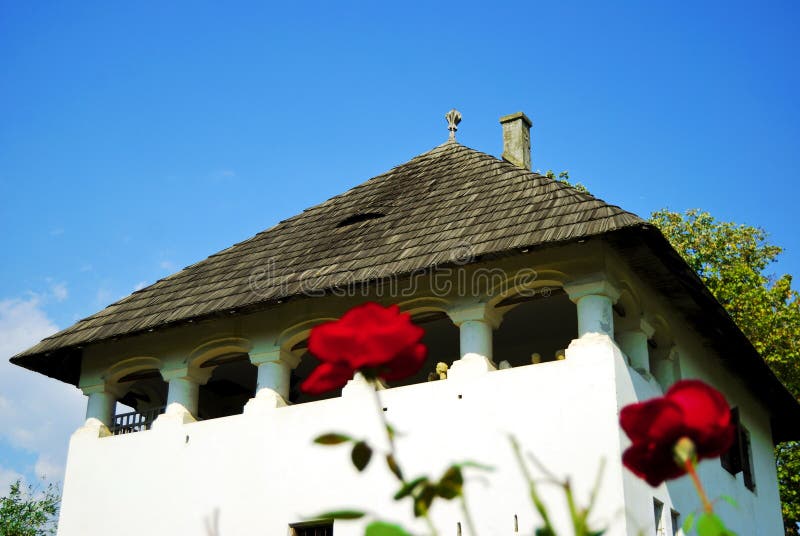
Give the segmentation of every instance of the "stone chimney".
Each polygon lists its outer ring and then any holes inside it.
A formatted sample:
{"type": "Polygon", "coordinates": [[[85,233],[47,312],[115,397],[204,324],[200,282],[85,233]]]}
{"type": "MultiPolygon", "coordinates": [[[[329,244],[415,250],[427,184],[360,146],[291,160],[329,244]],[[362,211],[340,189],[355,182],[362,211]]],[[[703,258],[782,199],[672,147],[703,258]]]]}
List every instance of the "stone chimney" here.
{"type": "Polygon", "coordinates": [[[532,121],[522,112],[518,112],[513,114],[504,116],[499,119],[503,130],[503,151],[502,158],[507,161],[519,167],[529,170],[531,169],[531,152],[530,129],[532,125],[532,121]]]}

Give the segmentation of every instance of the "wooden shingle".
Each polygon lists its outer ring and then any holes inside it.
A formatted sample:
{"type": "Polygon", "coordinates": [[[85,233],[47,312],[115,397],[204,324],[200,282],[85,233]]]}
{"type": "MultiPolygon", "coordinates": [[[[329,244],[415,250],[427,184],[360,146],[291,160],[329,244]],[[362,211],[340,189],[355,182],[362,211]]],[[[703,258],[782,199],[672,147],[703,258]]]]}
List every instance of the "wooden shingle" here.
{"type": "Polygon", "coordinates": [[[158,328],[169,324],[285,298],[300,291],[309,277],[321,290],[368,277],[372,279],[411,272],[448,262],[458,245],[469,244],[475,257],[561,241],[574,240],[644,223],[639,217],[559,182],[518,167],[450,140],[438,147],[249,238],[134,293],[91,316],[51,336],[11,360],[16,363],[36,370],[47,353],[158,328]],[[272,276],[259,282],[258,293],[253,290],[250,278],[256,270],[270,266],[272,276]]]}

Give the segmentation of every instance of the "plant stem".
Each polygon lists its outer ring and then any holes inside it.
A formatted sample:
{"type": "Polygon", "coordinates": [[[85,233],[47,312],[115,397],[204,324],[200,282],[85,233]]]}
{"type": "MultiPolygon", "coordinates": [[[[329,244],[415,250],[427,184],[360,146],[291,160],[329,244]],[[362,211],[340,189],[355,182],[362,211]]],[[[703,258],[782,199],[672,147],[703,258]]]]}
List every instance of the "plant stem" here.
{"type": "Polygon", "coordinates": [[[713,505],[709,500],[697,474],[695,466],[691,459],[687,459],[684,463],[685,468],[690,475],[699,496],[703,504],[704,511],[708,514],[713,513],[713,505]]]}
{"type": "Polygon", "coordinates": [[[469,510],[467,502],[462,490],[460,496],[460,500],[462,511],[464,515],[465,521],[468,529],[471,536],[478,536],[471,514],[469,510]]]}
{"type": "Polygon", "coordinates": [[[542,518],[545,525],[544,529],[549,530],[549,534],[556,534],[551,524],[546,507],[540,498],[536,489],[535,483],[529,471],[521,452],[519,445],[513,436],[509,436],[516,458],[526,480],[527,480],[531,499],[537,511],[542,518]]]}

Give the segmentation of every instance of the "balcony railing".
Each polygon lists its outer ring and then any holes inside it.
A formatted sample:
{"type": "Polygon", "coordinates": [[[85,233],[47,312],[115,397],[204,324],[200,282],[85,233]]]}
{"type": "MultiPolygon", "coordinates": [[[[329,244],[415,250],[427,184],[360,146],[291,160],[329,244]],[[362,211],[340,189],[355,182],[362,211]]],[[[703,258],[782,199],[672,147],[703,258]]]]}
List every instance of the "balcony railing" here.
{"type": "Polygon", "coordinates": [[[115,415],[111,429],[113,435],[127,434],[146,430],[150,429],[153,422],[157,416],[164,412],[165,407],[159,407],[141,411],[115,415]]]}

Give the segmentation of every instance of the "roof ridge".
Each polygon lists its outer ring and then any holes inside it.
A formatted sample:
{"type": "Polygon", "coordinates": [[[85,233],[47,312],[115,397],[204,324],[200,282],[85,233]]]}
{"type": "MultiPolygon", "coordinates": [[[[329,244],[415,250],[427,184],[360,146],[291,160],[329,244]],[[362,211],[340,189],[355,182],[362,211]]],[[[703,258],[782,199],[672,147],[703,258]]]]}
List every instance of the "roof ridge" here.
{"type": "Polygon", "coordinates": [[[276,299],[285,292],[292,293],[311,272],[320,285],[335,285],[344,274],[362,274],[375,267],[378,274],[403,273],[442,262],[452,241],[470,238],[484,253],[501,253],[506,250],[600,234],[643,221],[636,216],[567,184],[449,139],[443,143],[272,226],[188,266],[133,293],[69,327],[54,334],[18,356],[29,356],[115,337],[137,333],[164,325],[276,299]],[[254,289],[251,278],[255,269],[264,267],[276,258],[276,271],[254,289]],[[385,214],[385,218],[356,219],[354,225],[340,225],[353,216],[371,212],[385,214]]]}

